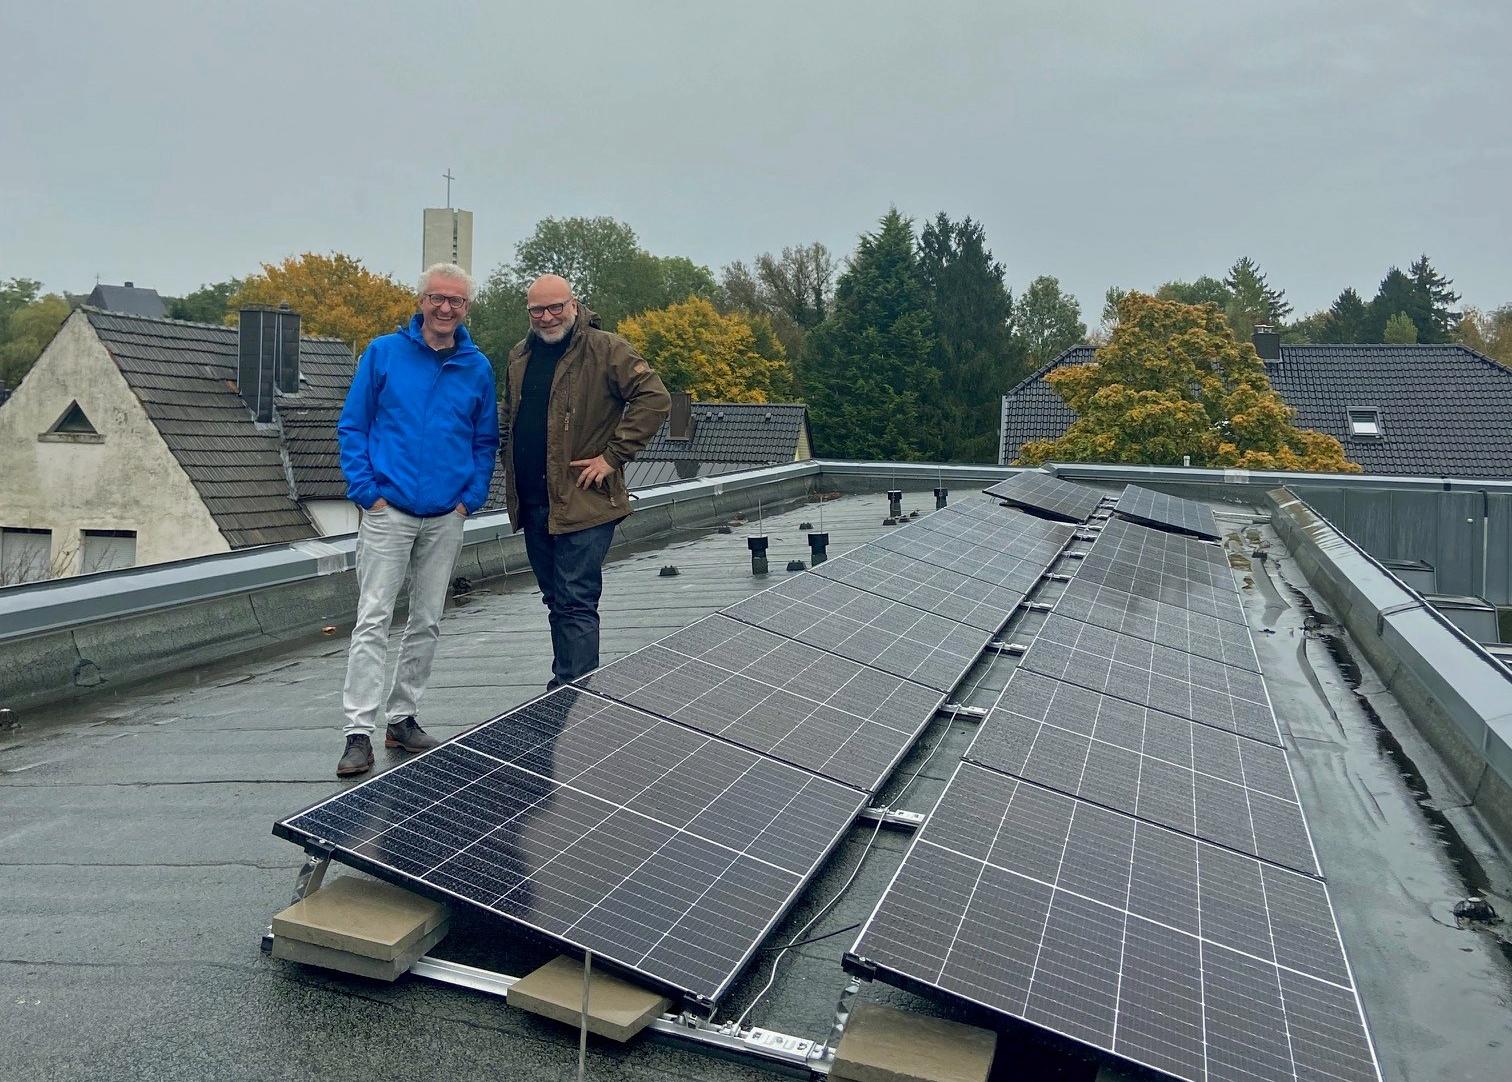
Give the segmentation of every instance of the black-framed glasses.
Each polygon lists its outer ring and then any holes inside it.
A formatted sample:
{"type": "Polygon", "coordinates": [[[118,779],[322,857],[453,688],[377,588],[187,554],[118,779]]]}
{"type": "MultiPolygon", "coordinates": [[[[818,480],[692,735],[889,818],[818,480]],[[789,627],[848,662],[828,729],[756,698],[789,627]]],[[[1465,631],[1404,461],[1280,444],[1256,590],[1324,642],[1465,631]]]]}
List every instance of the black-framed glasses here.
{"type": "Polygon", "coordinates": [[[560,315],[571,301],[560,302],[542,305],[527,305],[526,310],[531,318],[538,319],[542,317],[548,312],[553,315],[560,315]]]}
{"type": "Polygon", "coordinates": [[[424,294],[424,298],[433,306],[440,307],[448,305],[454,309],[459,309],[465,306],[468,302],[466,297],[432,292],[424,294]]]}

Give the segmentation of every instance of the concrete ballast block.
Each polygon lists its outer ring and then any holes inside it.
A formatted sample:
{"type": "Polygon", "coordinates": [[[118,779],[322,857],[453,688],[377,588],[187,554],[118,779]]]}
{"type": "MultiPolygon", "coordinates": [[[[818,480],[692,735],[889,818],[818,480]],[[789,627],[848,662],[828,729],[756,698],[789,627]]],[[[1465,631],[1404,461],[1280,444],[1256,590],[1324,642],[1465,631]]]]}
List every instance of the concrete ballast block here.
{"type": "Polygon", "coordinates": [[[852,1013],[836,1053],[829,1077],[857,1082],[985,1082],[991,1070],[997,1039],[996,1032],[862,1001],[852,1013]]]}
{"type": "MultiPolygon", "coordinates": [[[[606,972],[595,970],[590,974],[588,1028],[590,1032],[620,1042],[627,1041],[657,1017],[671,1008],[670,1000],[606,972]]],[[[576,1027],[582,1023],[583,967],[581,961],[560,956],[518,981],[507,991],[508,1004],[576,1027]]]]}
{"type": "Polygon", "coordinates": [[[427,952],[444,938],[449,929],[449,924],[443,921],[414,944],[409,951],[391,960],[381,960],[343,950],[313,944],[275,935],[271,954],[276,958],[390,982],[407,972],[419,957],[427,952]]]}
{"type": "Polygon", "coordinates": [[[383,962],[391,962],[414,953],[418,943],[447,922],[446,906],[387,883],[347,876],[338,878],[277,914],[272,923],[275,940],[285,938],[316,946],[342,951],[383,962]]]}

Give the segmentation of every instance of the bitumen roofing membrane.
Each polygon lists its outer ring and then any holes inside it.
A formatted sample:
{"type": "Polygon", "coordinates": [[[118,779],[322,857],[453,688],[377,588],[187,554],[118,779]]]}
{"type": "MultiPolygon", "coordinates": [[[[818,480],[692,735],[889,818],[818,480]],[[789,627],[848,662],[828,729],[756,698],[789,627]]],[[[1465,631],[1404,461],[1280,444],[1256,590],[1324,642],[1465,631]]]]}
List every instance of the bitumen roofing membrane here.
{"type": "MultiPolygon", "coordinates": [[[[407,975],[392,985],[277,961],[258,950],[271,915],[288,903],[304,853],[270,834],[271,824],[336,791],[346,644],[343,634],[31,713],[0,740],[0,900],[6,931],[0,953],[0,1079],[295,1079],[319,1074],[370,1079],[577,1076],[577,1032],[508,1006],[496,997],[407,975]]],[[[1395,700],[1349,643],[1267,524],[1230,505],[1214,505],[1386,1079],[1503,1079],[1512,1038],[1512,951],[1497,927],[1459,926],[1452,906],[1473,893],[1512,916],[1512,872],[1395,700]]],[[[823,1041],[847,980],[839,961],[900,864],[910,836],[858,821],[767,943],[786,944],[860,869],[835,905],[784,958],[766,994],[774,951],[759,953],[714,1014],[780,1032],[823,1041]]],[[[757,523],[737,524],[728,535],[701,528],[615,550],[605,577],[603,659],[605,663],[785,578],[787,561],[809,559],[801,521],[819,522],[820,504],[767,518],[772,574],[753,577],[745,541],[757,523]]],[[[550,673],[545,611],[529,573],[479,585],[448,613],[421,723],[447,738],[540,693],[550,673]]],[[[624,1046],[590,1038],[587,1078],[728,1080],[772,1077],[769,1069],[644,1036],[624,1046]]],[[[934,719],[883,789],[881,803],[928,813],[971,738],[975,721],[934,719]]],[[[553,957],[552,947],[460,911],[436,956],[520,976],[553,957]]],[[[1026,1027],[1004,1027],[994,1078],[1092,1079],[1098,1063],[1037,1042],[1026,1027]]],[[[821,506],[832,557],[884,532],[885,495],[849,496],[821,506]]],[[[967,675],[955,697],[968,705],[990,706],[1017,662],[992,654],[967,675]]],[[[861,998],[991,1026],[989,1015],[870,983],[861,998]]],[[[928,492],[907,492],[903,508],[928,513],[928,492]]],[[[1009,639],[1033,633],[1033,615],[1003,633],[1009,639]]],[[[402,761],[379,747],[378,770],[402,761]]]]}

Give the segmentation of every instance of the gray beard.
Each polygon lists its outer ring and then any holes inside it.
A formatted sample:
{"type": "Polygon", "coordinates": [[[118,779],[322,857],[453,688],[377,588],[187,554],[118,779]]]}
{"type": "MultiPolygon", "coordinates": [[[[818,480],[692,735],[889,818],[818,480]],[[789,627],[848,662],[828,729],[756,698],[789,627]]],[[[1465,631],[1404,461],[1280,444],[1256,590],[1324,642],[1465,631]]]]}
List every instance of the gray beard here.
{"type": "Polygon", "coordinates": [[[565,322],[551,332],[553,336],[549,338],[538,329],[532,328],[531,333],[542,342],[553,345],[562,341],[575,327],[577,316],[575,315],[570,321],[565,322]]]}

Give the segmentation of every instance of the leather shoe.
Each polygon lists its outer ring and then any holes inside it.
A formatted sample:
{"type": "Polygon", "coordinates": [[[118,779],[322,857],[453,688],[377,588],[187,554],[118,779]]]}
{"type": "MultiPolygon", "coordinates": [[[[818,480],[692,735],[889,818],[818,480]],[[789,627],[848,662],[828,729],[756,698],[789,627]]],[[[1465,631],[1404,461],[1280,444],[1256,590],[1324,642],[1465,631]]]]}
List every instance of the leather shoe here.
{"type": "Polygon", "coordinates": [[[420,752],[439,746],[440,741],[426,733],[416,722],[414,716],[409,716],[387,725],[385,737],[385,748],[398,748],[408,752],[420,752]]]}
{"type": "Polygon", "coordinates": [[[336,771],[338,777],[348,777],[363,774],[373,766],[374,757],[370,739],[367,734],[358,734],[347,735],[345,748],[336,771]]]}

